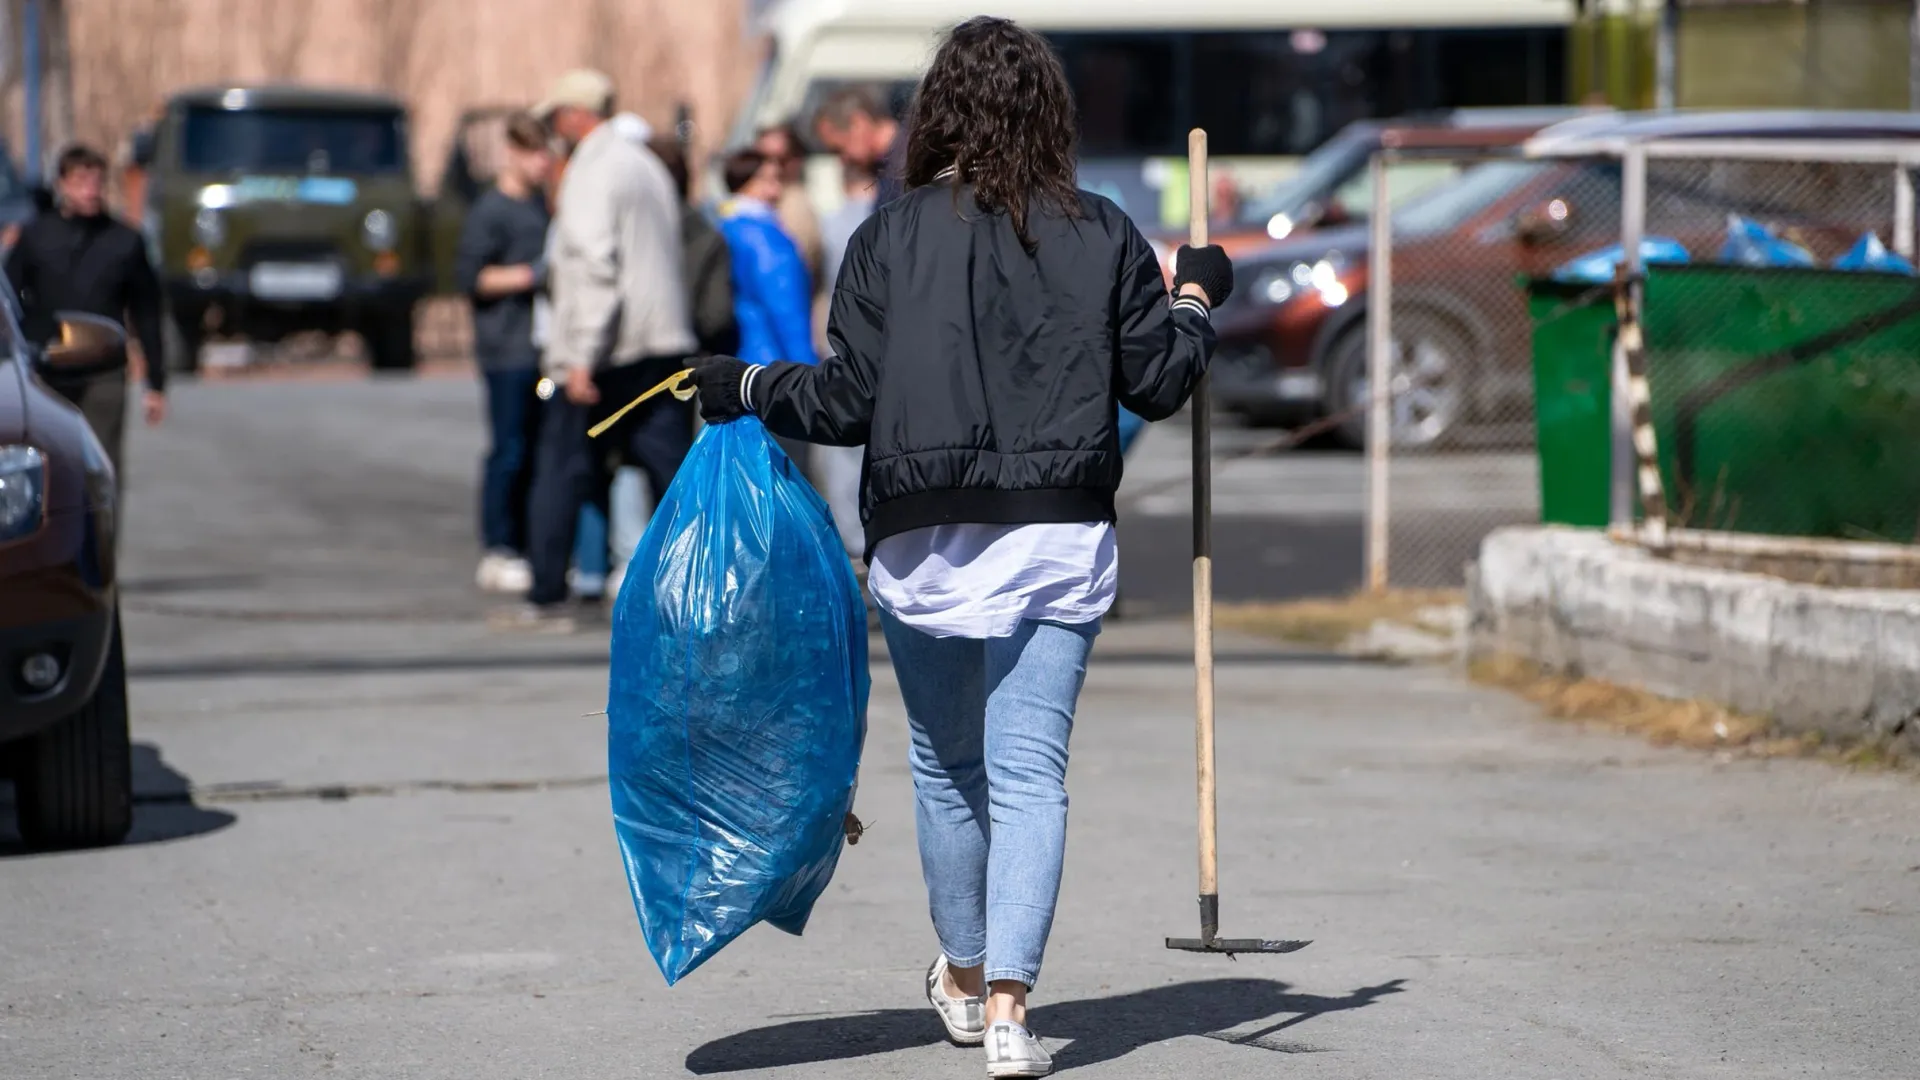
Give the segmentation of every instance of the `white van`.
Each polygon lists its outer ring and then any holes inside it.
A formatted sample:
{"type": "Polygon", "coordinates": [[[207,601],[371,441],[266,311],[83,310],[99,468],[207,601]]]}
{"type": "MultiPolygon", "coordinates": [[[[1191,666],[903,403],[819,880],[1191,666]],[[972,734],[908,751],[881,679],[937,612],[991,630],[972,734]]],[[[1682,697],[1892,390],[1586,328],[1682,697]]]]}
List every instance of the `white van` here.
{"type": "MultiPolygon", "coordinates": [[[[1184,212],[1166,170],[1179,165],[1189,128],[1205,127],[1223,168],[1255,186],[1284,176],[1294,162],[1353,120],[1461,107],[1559,104],[1567,97],[1566,33],[1575,9],[1570,0],[1107,0],[774,0],[760,20],[771,50],[730,141],[744,144],[760,126],[792,120],[811,138],[810,116],[826,96],[847,84],[885,87],[902,114],[940,31],[977,14],[1003,15],[1044,34],[1060,53],[1080,109],[1083,163],[1100,186],[1128,189],[1129,212],[1143,217],[1142,199],[1159,201],[1170,224],[1184,212]]],[[[840,201],[838,163],[818,158],[809,169],[809,190],[823,209],[840,201]]]]}

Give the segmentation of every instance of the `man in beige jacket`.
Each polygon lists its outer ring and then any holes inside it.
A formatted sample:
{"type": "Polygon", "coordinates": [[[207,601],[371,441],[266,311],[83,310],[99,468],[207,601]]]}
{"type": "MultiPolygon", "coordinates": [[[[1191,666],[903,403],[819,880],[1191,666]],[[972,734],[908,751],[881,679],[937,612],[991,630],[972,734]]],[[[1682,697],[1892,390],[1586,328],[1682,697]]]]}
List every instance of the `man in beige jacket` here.
{"type": "Polygon", "coordinates": [[[552,324],[544,356],[543,407],[530,502],[529,560],[534,570],[528,605],[513,621],[537,628],[566,629],[566,574],[580,508],[588,499],[606,508],[612,463],[622,458],[642,467],[654,492],[664,492],[692,443],[692,407],[664,395],[631,413],[599,440],[588,440],[588,427],[682,366],[695,349],[686,298],[680,232],[680,206],[672,179],[656,156],[606,123],[614,114],[614,86],[599,72],[574,71],[560,77],[535,112],[572,149],[557,201],[547,280],[552,297],[552,324]]]}

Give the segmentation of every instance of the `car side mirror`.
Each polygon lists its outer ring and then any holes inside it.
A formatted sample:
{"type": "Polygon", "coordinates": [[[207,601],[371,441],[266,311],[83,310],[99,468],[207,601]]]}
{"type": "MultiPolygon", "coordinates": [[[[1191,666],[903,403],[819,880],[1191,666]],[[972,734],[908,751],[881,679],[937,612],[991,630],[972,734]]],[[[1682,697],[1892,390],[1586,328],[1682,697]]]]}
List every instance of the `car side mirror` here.
{"type": "Polygon", "coordinates": [[[86,313],[66,311],[57,313],[58,336],[44,347],[41,354],[42,365],[48,372],[64,376],[84,376],[111,370],[126,364],[127,334],[119,323],[111,319],[86,313]]]}
{"type": "Polygon", "coordinates": [[[1515,235],[1522,244],[1535,245],[1549,243],[1562,237],[1570,230],[1573,217],[1573,208],[1566,199],[1554,198],[1538,206],[1520,213],[1515,219],[1514,228],[1515,235]]]}

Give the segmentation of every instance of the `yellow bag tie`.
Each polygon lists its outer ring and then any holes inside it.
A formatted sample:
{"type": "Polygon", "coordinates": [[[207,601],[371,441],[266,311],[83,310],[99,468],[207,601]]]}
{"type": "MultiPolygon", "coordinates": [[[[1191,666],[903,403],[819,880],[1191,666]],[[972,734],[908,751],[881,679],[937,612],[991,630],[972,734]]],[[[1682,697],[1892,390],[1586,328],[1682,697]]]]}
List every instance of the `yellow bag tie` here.
{"type": "Polygon", "coordinates": [[[637,406],[663,392],[669,392],[679,401],[689,401],[696,395],[696,388],[686,381],[692,376],[692,369],[683,369],[640,395],[599,423],[588,430],[589,438],[598,437],[611,427],[637,406]]]}

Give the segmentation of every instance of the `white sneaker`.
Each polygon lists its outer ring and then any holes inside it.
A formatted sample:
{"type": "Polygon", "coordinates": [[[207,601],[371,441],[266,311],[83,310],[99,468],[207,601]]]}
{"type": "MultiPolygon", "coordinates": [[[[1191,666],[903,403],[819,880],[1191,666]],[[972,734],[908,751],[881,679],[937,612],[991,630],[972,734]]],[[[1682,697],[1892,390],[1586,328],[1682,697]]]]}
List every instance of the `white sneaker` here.
{"type": "Polygon", "coordinates": [[[507,555],[502,557],[498,572],[498,591],[513,594],[524,594],[530,590],[533,582],[533,576],[530,563],[525,559],[517,555],[507,555]]]}
{"type": "Polygon", "coordinates": [[[494,593],[523,594],[531,588],[532,576],[530,564],[524,559],[509,551],[488,551],[480,560],[475,577],[476,584],[481,590],[494,593]]]}
{"type": "Polygon", "coordinates": [[[953,997],[944,989],[945,978],[949,965],[943,953],[933,964],[926,976],[926,998],[939,1015],[951,1040],[960,1045],[979,1045],[984,1040],[986,1027],[984,1019],[985,997],[953,997]]]}
{"type": "Polygon", "coordinates": [[[1001,1021],[993,1024],[984,1035],[987,1057],[987,1073],[990,1078],[1034,1078],[1047,1076],[1052,1071],[1052,1059],[1037,1037],[1024,1027],[1010,1021],[1001,1021]]]}

